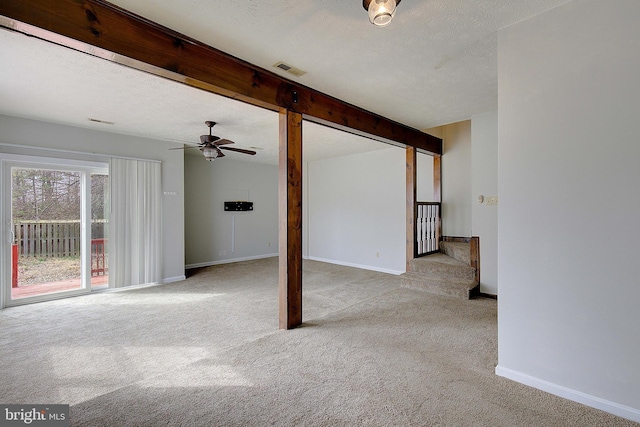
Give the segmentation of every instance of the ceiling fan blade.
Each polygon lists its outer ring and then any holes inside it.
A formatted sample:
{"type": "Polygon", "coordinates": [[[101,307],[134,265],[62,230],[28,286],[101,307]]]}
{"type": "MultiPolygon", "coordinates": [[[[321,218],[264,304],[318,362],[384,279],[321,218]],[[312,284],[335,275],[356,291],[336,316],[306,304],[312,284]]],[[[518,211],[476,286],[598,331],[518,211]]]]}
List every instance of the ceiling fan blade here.
{"type": "Polygon", "coordinates": [[[223,157],[225,156],[220,149],[216,147],[217,149],[218,154],[217,158],[223,157]]]}
{"type": "Polygon", "coordinates": [[[173,148],[167,149],[170,150],[181,150],[195,148],[201,148],[197,146],[182,146],[184,147],[173,148]]]}
{"type": "Polygon", "coordinates": [[[255,155],[257,153],[254,151],[236,148],[228,147],[220,147],[220,149],[221,149],[238,152],[251,155],[255,155]]]}
{"type": "Polygon", "coordinates": [[[219,145],[234,144],[234,142],[230,140],[226,139],[219,139],[215,141],[215,144],[219,146],[219,145]]]}

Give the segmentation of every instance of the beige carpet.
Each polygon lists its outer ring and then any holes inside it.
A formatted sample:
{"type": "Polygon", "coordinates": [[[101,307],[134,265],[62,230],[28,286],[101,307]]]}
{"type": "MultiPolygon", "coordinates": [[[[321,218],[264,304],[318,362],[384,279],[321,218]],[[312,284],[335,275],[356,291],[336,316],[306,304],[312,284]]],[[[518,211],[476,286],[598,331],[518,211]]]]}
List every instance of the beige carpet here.
{"type": "Polygon", "coordinates": [[[277,259],[266,259],[199,269],[184,282],[127,291],[107,293],[6,309],[0,312],[0,358],[3,368],[0,390],[0,403],[70,403],[72,425],[101,426],[616,426],[631,426],[636,424],[501,378],[493,374],[497,359],[496,302],[485,298],[464,301],[402,288],[397,276],[307,261],[304,270],[304,327],[290,331],[277,330],[277,259]]]}

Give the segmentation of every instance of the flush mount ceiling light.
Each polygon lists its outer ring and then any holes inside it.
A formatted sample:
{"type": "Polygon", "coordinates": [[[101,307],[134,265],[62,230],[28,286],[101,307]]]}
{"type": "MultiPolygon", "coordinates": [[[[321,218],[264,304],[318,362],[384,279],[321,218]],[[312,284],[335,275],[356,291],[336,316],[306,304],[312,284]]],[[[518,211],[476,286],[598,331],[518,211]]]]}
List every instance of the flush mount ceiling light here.
{"type": "Polygon", "coordinates": [[[392,20],[395,13],[396,7],[402,0],[363,0],[363,8],[368,11],[370,22],[377,26],[387,26],[392,20]]]}

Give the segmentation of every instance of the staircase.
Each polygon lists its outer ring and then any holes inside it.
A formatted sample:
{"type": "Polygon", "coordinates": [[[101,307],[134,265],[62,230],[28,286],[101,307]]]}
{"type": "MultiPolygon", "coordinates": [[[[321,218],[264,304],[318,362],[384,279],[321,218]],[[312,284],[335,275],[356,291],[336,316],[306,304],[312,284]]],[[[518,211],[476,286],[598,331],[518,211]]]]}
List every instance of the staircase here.
{"type": "Polygon", "coordinates": [[[403,286],[412,289],[419,290],[435,294],[455,297],[463,299],[469,299],[479,294],[479,286],[475,268],[471,267],[470,244],[465,242],[451,242],[441,241],[440,246],[440,252],[411,260],[409,270],[401,276],[403,286]]]}

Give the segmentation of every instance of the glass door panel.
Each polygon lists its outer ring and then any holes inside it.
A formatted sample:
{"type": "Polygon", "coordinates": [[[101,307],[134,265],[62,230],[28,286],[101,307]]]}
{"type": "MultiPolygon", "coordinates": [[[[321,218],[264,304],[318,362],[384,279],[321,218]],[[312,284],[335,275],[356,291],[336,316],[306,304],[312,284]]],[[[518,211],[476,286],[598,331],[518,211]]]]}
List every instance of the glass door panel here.
{"type": "Polygon", "coordinates": [[[86,289],[82,266],[84,246],[83,205],[85,171],[57,170],[13,166],[11,170],[11,220],[13,241],[11,251],[11,301],[36,297],[43,299],[53,294],[76,292],[86,289]]]}
{"type": "Polygon", "coordinates": [[[108,269],[109,265],[108,254],[108,225],[109,199],[108,174],[104,173],[91,173],[91,289],[104,289],[108,288],[108,269]]]}

